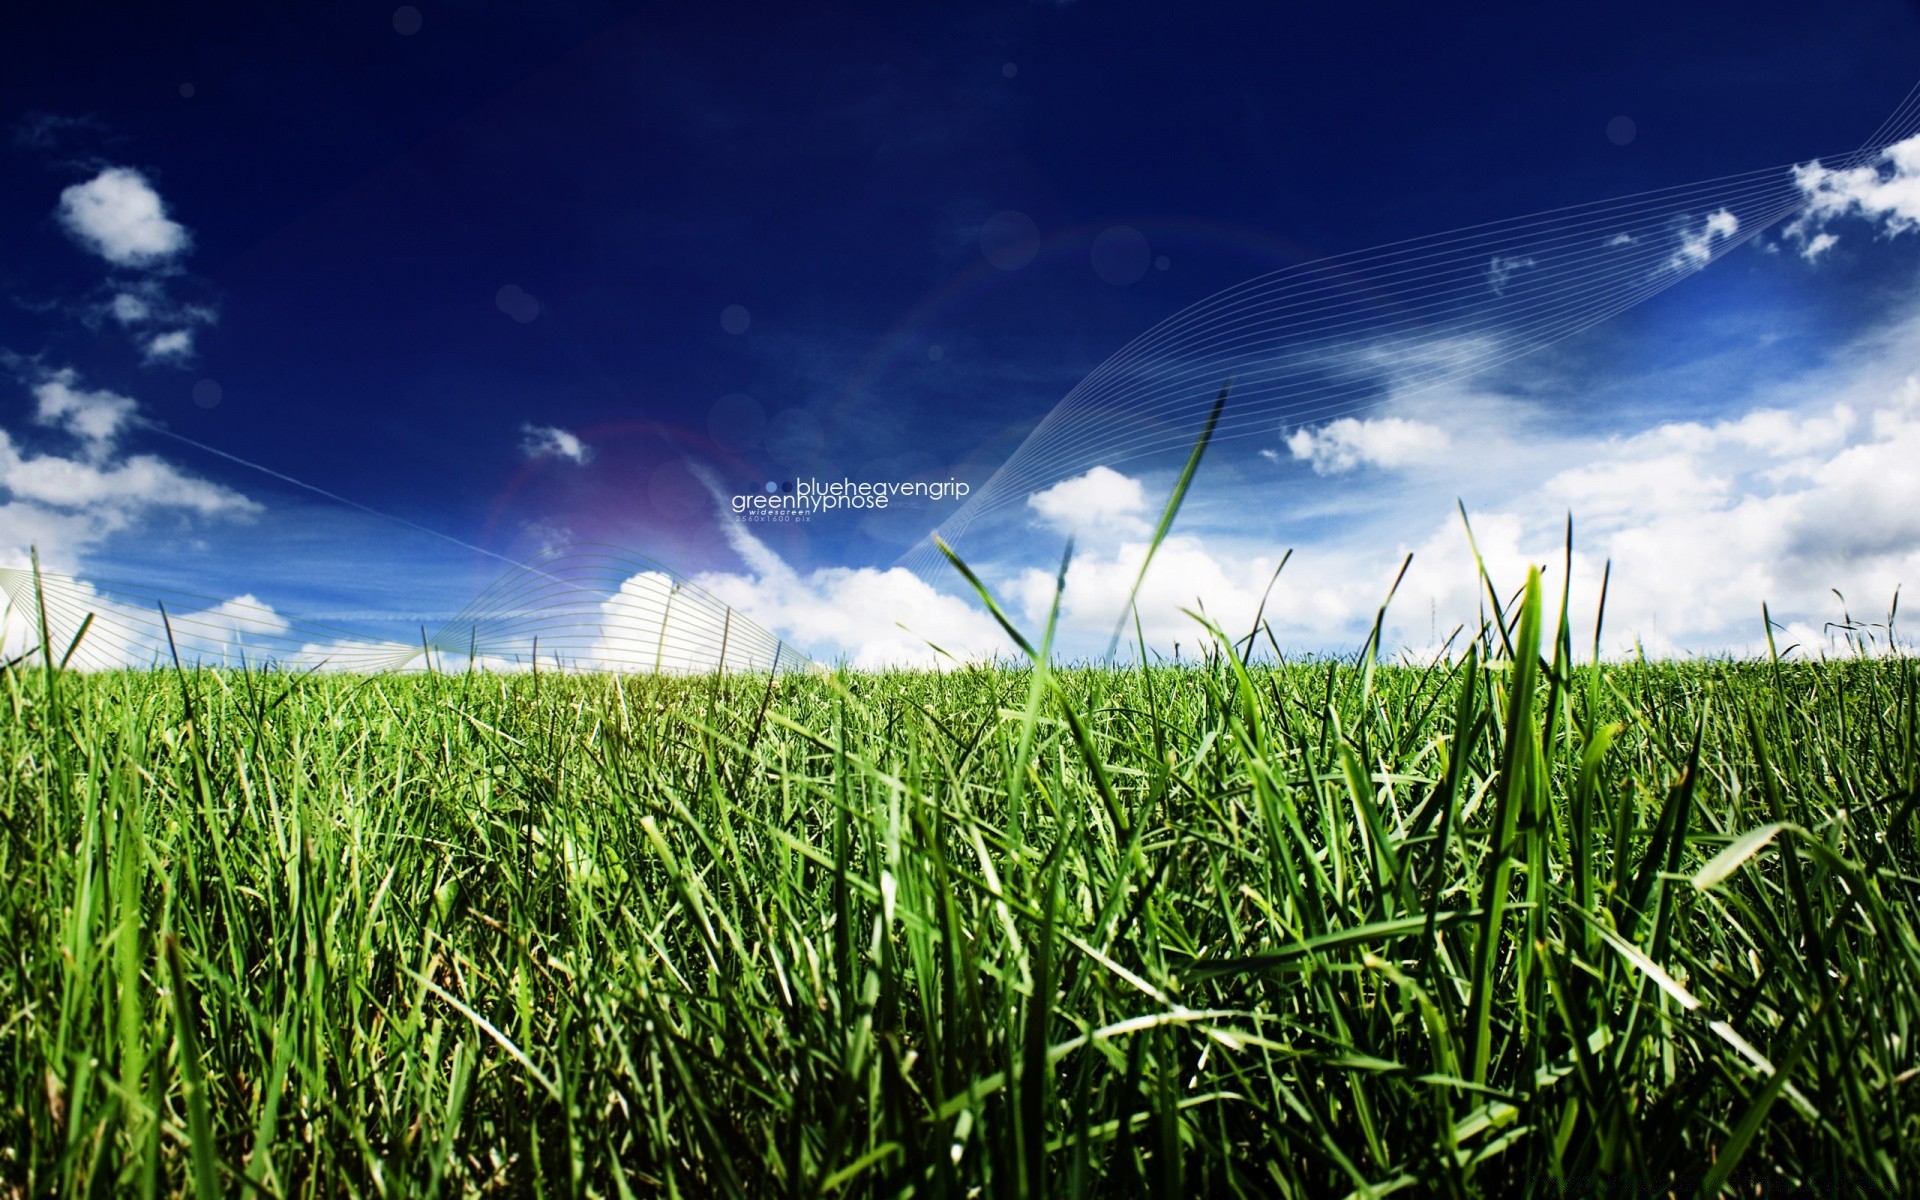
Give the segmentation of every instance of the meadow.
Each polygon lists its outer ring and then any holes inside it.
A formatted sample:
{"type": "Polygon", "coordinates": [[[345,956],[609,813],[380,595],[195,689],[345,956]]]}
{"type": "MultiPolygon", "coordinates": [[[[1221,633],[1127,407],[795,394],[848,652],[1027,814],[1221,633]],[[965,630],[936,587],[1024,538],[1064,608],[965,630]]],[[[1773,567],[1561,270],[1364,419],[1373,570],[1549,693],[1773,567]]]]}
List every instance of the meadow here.
{"type": "Polygon", "coordinates": [[[1895,1195],[1920,1177],[1920,674],[1907,656],[1600,664],[1533,580],[1503,621],[1435,663],[1256,659],[1223,632],[1199,663],[1051,668],[1046,657],[944,673],[684,677],[487,673],[365,676],[195,670],[75,674],[27,660],[0,674],[0,1175],[15,1196],[854,1196],[1895,1195]]]}

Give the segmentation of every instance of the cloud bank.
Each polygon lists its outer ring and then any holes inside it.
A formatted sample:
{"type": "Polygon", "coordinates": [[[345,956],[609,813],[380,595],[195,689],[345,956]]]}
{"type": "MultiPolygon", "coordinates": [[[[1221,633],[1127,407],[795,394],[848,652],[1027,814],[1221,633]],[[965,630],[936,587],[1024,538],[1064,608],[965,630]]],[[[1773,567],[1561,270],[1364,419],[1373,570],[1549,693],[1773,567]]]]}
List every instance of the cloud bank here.
{"type": "MultiPolygon", "coordinates": [[[[1612,562],[1602,646],[1611,655],[1763,654],[1762,603],[1781,625],[1777,643],[1808,653],[1838,649],[1826,624],[1844,612],[1884,614],[1900,587],[1920,574],[1920,346],[1920,311],[1794,379],[1748,395],[1721,419],[1659,421],[1616,435],[1581,434],[1542,419],[1540,405],[1577,407],[1580,395],[1520,398],[1492,391],[1398,396],[1381,417],[1343,419],[1288,432],[1266,479],[1205,471],[1172,536],[1161,546],[1139,595],[1140,626],[1155,654],[1192,653],[1205,636],[1188,611],[1203,611],[1236,637],[1248,632],[1272,581],[1263,617],[1284,652],[1357,650],[1405,554],[1414,556],[1385,626],[1390,652],[1432,654],[1456,626],[1477,629],[1486,601],[1455,500],[1469,493],[1474,536],[1497,585],[1511,592],[1537,564],[1556,591],[1562,582],[1565,519],[1576,521],[1571,594],[1577,643],[1591,639],[1603,570],[1612,562]],[[1350,475],[1354,506],[1282,539],[1250,539],[1246,517],[1292,502],[1310,478],[1350,475]],[[1276,582],[1273,573],[1286,547],[1296,551],[1276,582]]],[[[865,667],[946,662],[932,645],[960,658],[1012,654],[1012,645],[953,579],[858,567],[796,572],[738,526],[728,531],[745,569],[702,576],[701,584],[762,624],[817,655],[865,667]]],[[[1058,550],[1070,534],[1077,541],[1062,600],[1060,645],[1066,658],[1100,655],[1145,556],[1166,482],[1099,466],[1027,497],[1025,560],[973,563],[1015,619],[1037,634],[1052,603],[1058,550]]]]}

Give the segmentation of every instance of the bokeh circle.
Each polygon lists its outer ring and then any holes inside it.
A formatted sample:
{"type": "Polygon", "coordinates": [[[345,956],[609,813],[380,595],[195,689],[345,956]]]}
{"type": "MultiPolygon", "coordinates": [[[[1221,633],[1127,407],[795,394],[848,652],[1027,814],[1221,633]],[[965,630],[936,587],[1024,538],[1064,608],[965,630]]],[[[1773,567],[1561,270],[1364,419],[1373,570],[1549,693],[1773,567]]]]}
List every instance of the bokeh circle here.
{"type": "Polygon", "coordinates": [[[979,237],[982,251],[989,263],[999,269],[1008,271],[1019,270],[1033,261],[1040,249],[1040,235],[1036,223],[1023,212],[1009,210],[996,213],[983,224],[979,237]]]}
{"type": "Polygon", "coordinates": [[[540,305],[537,299],[516,284],[501,286],[496,293],[496,308],[519,323],[526,324],[537,318],[540,312],[540,305]]]}
{"type": "Polygon", "coordinates": [[[738,453],[750,450],[760,445],[764,439],[767,426],[766,413],[760,403],[751,396],[743,393],[732,393],[722,397],[713,404],[708,415],[708,430],[714,441],[725,449],[738,453]]]}
{"type": "Polygon", "coordinates": [[[1145,275],[1153,258],[1147,239],[1135,228],[1123,224],[1107,228],[1095,237],[1089,254],[1095,273],[1105,282],[1112,285],[1126,285],[1137,281],[1145,275]]]}

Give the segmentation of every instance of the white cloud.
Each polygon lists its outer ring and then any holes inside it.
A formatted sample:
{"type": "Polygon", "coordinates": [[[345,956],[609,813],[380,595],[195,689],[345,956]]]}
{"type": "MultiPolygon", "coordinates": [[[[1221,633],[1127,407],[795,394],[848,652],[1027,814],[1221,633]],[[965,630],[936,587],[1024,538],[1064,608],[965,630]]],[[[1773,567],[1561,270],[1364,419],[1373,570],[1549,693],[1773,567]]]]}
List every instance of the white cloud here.
{"type": "MultiPolygon", "coordinates": [[[[1142,630],[1149,644],[1168,654],[1176,641],[1192,648],[1205,640],[1201,629],[1184,610],[1203,611],[1236,637],[1249,629],[1261,595],[1278,559],[1270,552],[1243,554],[1194,536],[1174,534],[1161,544],[1136,600],[1142,630]]],[[[1123,608],[1149,546],[1144,539],[1078,553],[1070,564],[1061,603],[1061,627],[1068,656],[1098,654],[1125,613],[1123,608]]],[[[1057,571],[1031,567],[1006,584],[1007,598],[1037,637],[1052,605],[1057,571]]],[[[1132,640],[1133,624],[1126,621],[1126,639],[1132,640]]]]}
{"type": "Polygon", "coordinates": [[[1147,507],[1143,487],[1139,481],[1102,465],[1028,496],[1027,503],[1047,526],[1063,533],[1098,536],[1111,533],[1142,534],[1148,527],[1143,517],[1147,507]]]}
{"type": "Polygon", "coordinates": [[[1363,465],[1392,469],[1434,461],[1448,449],[1449,439],[1445,431],[1429,423],[1397,417],[1367,419],[1341,418],[1316,428],[1298,428],[1285,441],[1292,458],[1308,462],[1316,474],[1327,475],[1345,473],[1363,465]]]}
{"type": "MultiPolygon", "coordinates": [[[[1610,654],[1760,653],[1765,649],[1759,610],[1764,601],[1804,653],[1834,648],[1821,623],[1840,614],[1833,587],[1861,607],[1879,610],[1920,573],[1920,373],[1920,317],[1844,349],[1829,365],[1737,397],[1720,420],[1659,422],[1615,435],[1584,434],[1544,417],[1546,409],[1577,408],[1584,398],[1572,383],[1540,400],[1455,391],[1411,393],[1389,401],[1395,414],[1295,431],[1286,450],[1331,475],[1359,466],[1445,466],[1320,488],[1310,518],[1291,505],[1287,539],[1250,540],[1248,514],[1273,510],[1273,481],[1205,475],[1139,591],[1140,623],[1154,651],[1196,653],[1205,636],[1183,609],[1204,610],[1234,638],[1246,634],[1259,610],[1286,652],[1358,647],[1404,555],[1414,559],[1387,618],[1388,652],[1430,654],[1457,624],[1475,629],[1487,602],[1453,500],[1466,496],[1481,556],[1504,595],[1520,585],[1530,564],[1544,566],[1551,596],[1559,593],[1565,515],[1576,519],[1571,598],[1576,645],[1588,642],[1604,564],[1613,564],[1603,645],[1610,654]],[[1269,594],[1268,583],[1285,545],[1297,550],[1269,594]]],[[[939,588],[902,569],[790,567],[741,525],[723,526],[742,568],[699,575],[700,587],[823,662],[842,659],[859,668],[942,665],[937,646],[964,662],[1013,653],[1006,635],[959,587],[939,588]]],[[[1081,659],[1103,650],[1147,551],[1147,520],[1155,499],[1142,481],[1103,466],[1029,497],[1028,515],[1056,531],[1083,535],[1062,596],[1061,656],[1081,659]]],[[[1054,573],[1023,528],[1016,559],[973,563],[1024,629],[1037,636],[1053,599],[1054,573]]],[[[615,601],[631,641],[644,648],[665,576],[636,575],[615,601]]]]}
{"type": "MultiPolygon", "coordinates": [[[[1308,619],[1284,625],[1306,645],[1357,644],[1371,616],[1368,594],[1383,589],[1406,550],[1416,556],[1389,623],[1390,641],[1421,646],[1460,622],[1475,623],[1482,598],[1453,499],[1466,492],[1481,550],[1502,587],[1518,587],[1529,563],[1542,564],[1557,581],[1567,513],[1576,521],[1573,607],[1590,629],[1603,565],[1612,560],[1605,644],[1616,653],[1641,643],[1650,653],[1758,652],[1765,647],[1759,616],[1763,601],[1804,640],[1822,647],[1821,622],[1839,615],[1836,588],[1856,605],[1883,613],[1898,587],[1920,580],[1920,427],[1920,317],[1847,348],[1829,366],[1768,388],[1719,421],[1671,421],[1617,437],[1583,437],[1518,428],[1498,406],[1456,418],[1447,478],[1407,478],[1369,487],[1372,510],[1300,545],[1287,574],[1316,581],[1312,593],[1346,601],[1305,610],[1308,619]]],[[[1251,578],[1233,568],[1246,551],[1209,536],[1201,549],[1218,561],[1223,595],[1243,603],[1251,578]]],[[[1283,577],[1271,610],[1289,619],[1300,597],[1283,577]]],[[[1431,404],[1432,419],[1446,425],[1462,407],[1455,396],[1431,404]]],[[[1178,568],[1184,578],[1206,578],[1206,564],[1189,561],[1178,568]]]]}
{"type": "Polygon", "coordinates": [[[567,430],[551,426],[539,426],[529,423],[522,425],[521,451],[529,458],[558,457],[582,466],[592,458],[592,449],[577,436],[567,430]]]}
{"type": "Polygon", "coordinates": [[[125,325],[137,324],[147,320],[152,313],[152,307],[144,297],[131,292],[122,292],[115,295],[109,306],[109,310],[116,320],[125,325]]]}
{"type": "MultiPolygon", "coordinates": [[[[665,573],[648,571],[626,579],[616,594],[601,605],[600,635],[583,659],[594,669],[625,671],[662,669],[674,670],[694,664],[682,661],[688,649],[677,642],[670,654],[662,637],[677,584],[665,573]]],[[[716,645],[712,658],[712,665],[717,665],[718,649],[716,645]]]]}
{"type": "Polygon", "coordinates": [[[146,363],[182,364],[193,356],[194,326],[213,323],[219,314],[211,304],[178,301],[168,294],[170,281],[178,280],[174,272],[164,270],[191,245],[188,230],[168,216],[163,201],[144,176],[131,168],[107,168],[87,182],[63,190],[57,215],[73,238],[117,267],[154,268],[153,273],[137,278],[117,277],[110,300],[92,307],[85,317],[90,326],[106,315],[131,333],[146,363]]]}
{"type": "Polygon", "coordinates": [[[1830,222],[1851,215],[1863,218],[1888,237],[1920,229],[1920,134],[1887,147],[1871,162],[1851,168],[1829,169],[1817,159],[1793,168],[1793,179],[1805,198],[1807,206],[1783,232],[1800,243],[1802,256],[1812,261],[1837,243],[1837,237],[1824,229],[1830,222]]]}
{"type": "Polygon", "coordinates": [[[1828,232],[1821,232],[1806,240],[1802,250],[1802,254],[1809,262],[1815,259],[1838,243],[1837,236],[1828,232]]]}
{"type": "Polygon", "coordinates": [[[148,277],[135,281],[119,281],[110,299],[86,316],[90,326],[95,324],[99,316],[106,316],[129,333],[146,363],[178,365],[190,359],[195,349],[197,326],[214,324],[218,318],[217,310],[208,304],[179,302],[168,295],[167,288],[160,277],[148,277]]]}
{"type": "Polygon", "coordinates": [[[207,517],[253,515],[260,506],[227,488],[189,475],[157,457],[139,454],[111,464],[45,455],[23,455],[5,431],[0,429],[0,487],[10,492],[15,500],[96,514],[117,530],[134,516],[152,508],[187,509],[207,517]]]}
{"type": "Polygon", "coordinates": [[[1490,288],[1496,294],[1503,293],[1508,282],[1516,272],[1537,265],[1531,256],[1508,256],[1494,255],[1490,260],[1486,273],[1490,288]]]}
{"type": "MultiPolygon", "coordinates": [[[[306,642],[284,660],[289,664],[299,664],[301,668],[328,672],[379,673],[422,668],[422,651],[418,644],[376,639],[333,639],[306,642]]],[[[501,672],[524,669],[521,665],[483,657],[473,661],[474,668],[501,672]]],[[[465,669],[466,656],[458,656],[454,661],[460,664],[456,669],[465,669]]],[[[436,664],[443,663],[442,655],[436,650],[434,656],[436,664]]]]}
{"type": "Polygon", "coordinates": [[[37,403],[35,418],[38,423],[63,429],[83,442],[90,457],[98,458],[110,452],[116,439],[137,406],[132,399],[105,390],[88,391],[76,386],[76,373],[68,369],[53,373],[33,388],[37,403]]]}
{"type": "Polygon", "coordinates": [[[167,216],[163,201],[141,173],[128,167],[109,167],[88,182],[67,187],[60,196],[59,217],[67,229],[81,243],[115,265],[141,267],[161,264],[187,249],[190,239],[185,228],[167,216]]]}
{"type": "Polygon", "coordinates": [[[290,622],[249,592],[211,607],[199,616],[208,624],[237,633],[260,631],[283,633],[290,628],[290,622]]]}
{"type": "MultiPolygon", "coordinates": [[[[1297,549],[1266,604],[1265,617],[1284,650],[1350,650],[1360,645],[1405,553],[1415,557],[1387,618],[1387,647],[1418,656],[1432,651],[1456,625],[1476,628],[1486,600],[1454,501],[1466,497],[1480,551],[1503,595],[1523,583],[1528,565],[1540,565],[1557,603],[1567,515],[1576,522],[1571,599],[1576,645],[1590,640],[1603,568],[1612,566],[1602,647],[1610,654],[1764,653],[1761,604],[1786,628],[1778,644],[1801,643],[1800,653],[1845,652],[1822,627],[1842,614],[1835,588],[1861,613],[1884,614],[1897,589],[1920,575],[1920,398],[1919,316],[1846,348],[1827,365],[1730,400],[1729,414],[1717,420],[1660,422],[1614,436],[1585,435],[1541,419],[1533,402],[1486,394],[1417,395],[1391,401],[1404,419],[1446,438],[1445,471],[1409,472],[1319,494],[1310,517],[1281,520],[1285,540],[1249,538],[1247,515],[1272,504],[1269,485],[1203,477],[1140,589],[1140,618],[1149,644],[1165,655],[1177,640],[1191,653],[1203,633],[1181,610],[1202,606],[1234,637],[1247,633],[1281,547],[1297,549]]],[[[1144,537],[1083,545],[1068,572],[1060,643],[1071,657],[1103,650],[1147,548],[1144,537]]],[[[1037,629],[1052,599],[1054,571],[1042,563],[982,573],[1029,629],[1037,629]]],[[[1554,408],[1577,406],[1576,394],[1550,397],[1554,408]]]]}
{"type": "MultiPolygon", "coordinates": [[[[152,605],[136,603],[126,593],[104,594],[88,581],[43,571],[39,584],[47,602],[48,638],[58,656],[71,653],[70,666],[84,670],[138,668],[169,659],[176,650],[184,664],[236,665],[283,657],[291,622],[249,593],[202,608],[182,608],[176,600],[162,623],[152,605]],[[91,616],[84,638],[79,635],[81,622],[91,616]],[[172,646],[166,640],[171,626],[172,646]]],[[[34,649],[40,644],[33,578],[22,563],[0,571],[0,601],[10,608],[0,623],[0,662],[34,649]]]]}
{"type": "MultiPolygon", "coordinates": [[[[1140,625],[1155,652],[1196,654],[1205,636],[1183,609],[1204,610],[1235,638],[1249,631],[1283,549],[1296,550],[1267,599],[1263,617],[1283,651],[1350,651],[1361,644],[1405,554],[1414,559],[1386,619],[1389,653],[1430,655],[1458,624],[1475,630],[1487,603],[1454,501],[1466,500],[1481,555],[1504,596],[1520,586],[1530,565],[1540,565],[1557,604],[1567,514],[1575,520],[1571,607],[1576,646],[1589,643],[1603,570],[1612,562],[1602,649],[1611,654],[1764,653],[1763,602],[1803,653],[1844,652],[1822,628],[1841,613],[1836,588],[1860,611],[1884,612],[1898,588],[1920,574],[1920,384],[1920,309],[1906,322],[1842,348],[1823,365],[1722,398],[1722,418],[1660,421],[1615,433],[1588,433],[1564,417],[1588,400],[1577,381],[1546,387],[1531,377],[1523,399],[1486,390],[1413,392],[1391,398],[1387,415],[1294,431],[1283,451],[1334,477],[1363,465],[1407,468],[1352,482],[1331,479],[1276,506],[1273,477],[1204,471],[1173,534],[1162,544],[1138,596],[1140,625]]],[[[727,530],[746,567],[700,578],[702,586],[816,657],[867,667],[938,662],[929,641],[968,659],[1012,652],[1006,638],[959,587],[868,567],[794,571],[738,525],[727,530]]],[[[1026,516],[1082,540],[1067,573],[1057,645],[1064,659],[1101,654],[1148,549],[1147,520],[1159,499],[1145,482],[1104,467],[1031,496],[1026,516]]],[[[1037,547],[1031,530],[1007,523],[1004,542],[976,543],[972,564],[1025,630],[1037,637],[1053,599],[1057,542],[1037,547]],[[1008,557],[996,561],[977,547],[998,544],[1008,557]]]]}
{"type": "MultiPolygon", "coordinates": [[[[1860,419],[1849,402],[1798,410],[1765,409],[1714,424],[1668,423],[1635,436],[1586,442],[1565,467],[1531,478],[1471,514],[1479,548],[1496,583],[1506,592],[1521,584],[1529,565],[1541,565],[1557,597],[1566,513],[1576,518],[1573,606],[1577,642],[1591,626],[1603,565],[1612,560],[1605,643],[1610,653],[1761,652],[1761,602],[1796,626],[1795,638],[1821,647],[1820,622],[1839,613],[1829,587],[1882,612],[1901,582],[1920,578],[1920,475],[1904,468],[1920,453],[1919,379],[1860,419]]],[[[1265,619],[1285,651],[1358,647],[1403,555],[1415,558],[1388,617],[1388,650],[1429,654],[1457,624],[1476,628],[1485,602],[1467,539],[1450,500],[1431,487],[1410,484],[1384,502],[1392,514],[1383,522],[1358,520],[1301,544],[1267,600],[1265,619]]],[[[1235,638],[1247,634],[1276,561],[1275,549],[1208,528],[1169,537],[1156,557],[1139,595],[1140,622],[1149,645],[1165,655],[1177,641],[1192,650],[1205,635],[1184,610],[1204,610],[1235,638]]],[[[1141,539],[1080,553],[1071,565],[1062,604],[1062,644],[1072,654],[1098,653],[1113,629],[1147,548],[1141,539]]],[[[1053,572],[1036,566],[1000,583],[1016,611],[1036,629],[1052,600],[1053,572]]]]}
{"type": "Polygon", "coordinates": [[[193,333],[189,330],[173,330],[155,336],[146,343],[145,356],[148,361],[165,361],[180,362],[191,358],[193,350],[193,333]]]}
{"type": "Polygon", "coordinates": [[[1680,246],[1668,260],[1668,267],[1677,270],[1697,269],[1711,260],[1716,242],[1732,238],[1738,231],[1740,224],[1737,216],[1728,209],[1722,208],[1708,215],[1697,227],[1690,224],[1682,224],[1678,231],[1680,246]]]}
{"type": "Polygon", "coordinates": [[[844,661],[858,669],[953,666],[954,662],[977,662],[1018,652],[992,618],[974,603],[940,591],[904,568],[830,567],[803,573],[794,570],[737,522],[726,522],[723,528],[729,543],[746,565],[742,572],[708,572],[694,579],[699,586],[750,619],[821,662],[844,661]]]}
{"type": "MultiPolygon", "coordinates": [[[[1414,560],[1387,616],[1386,651],[1418,658],[1434,653],[1456,626],[1476,629],[1487,603],[1453,499],[1466,493],[1480,552],[1498,588],[1510,594],[1538,564],[1557,603],[1567,513],[1576,519],[1571,598],[1576,646],[1588,642],[1604,565],[1612,563],[1603,646],[1609,654],[1764,653],[1763,601],[1804,653],[1841,651],[1821,626],[1841,614],[1834,587],[1860,608],[1883,612],[1897,588],[1920,574],[1920,402],[1920,317],[1900,329],[1853,347],[1832,367],[1769,389],[1719,421],[1667,421],[1617,436],[1578,435],[1520,418],[1526,403],[1498,396],[1447,394],[1393,402],[1405,415],[1310,432],[1301,457],[1394,457],[1445,453],[1446,472],[1410,472],[1367,483],[1364,505],[1300,528],[1287,543],[1249,541],[1245,515],[1270,499],[1271,484],[1239,482],[1209,497],[1205,478],[1153,562],[1138,596],[1140,626],[1154,652],[1197,654],[1206,636],[1185,610],[1204,611],[1235,639],[1249,632],[1266,594],[1263,618],[1283,651],[1352,650],[1361,644],[1405,554],[1414,560]],[[1268,585],[1285,544],[1297,551],[1268,594],[1268,585]]],[[[931,642],[966,660],[1009,654],[1013,648],[980,607],[900,569],[834,568],[798,573],[737,524],[726,531],[746,568],[699,578],[701,586],[816,657],[866,667],[938,664],[931,642]]],[[[1030,507],[1058,530],[1087,533],[1086,511],[1106,513],[1068,567],[1057,645],[1063,659],[1102,653],[1146,554],[1147,490],[1140,481],[1103,467],[1030,507]]],[[[1055,569],[1032,558],[974,564],[1026,632],[1038,636],[1053,600],[1055,569]]]]}
{"type": "Polygon", "coordinates": [[[129,423],[138,418],[134,400],[107,390],[87,390],[70,369],[45,375],[33,388],[36,422],[71,436],[78,443],[77,454],[37,453],[21,446],[10,432],[0,428],[0,566],[23,564],[28,545],[38,545],[49,562],[70,568],[105,537],[160,512],[216,519],[246,519],[262,511],[258,504],[235,491],[188,473],[153,455],[120,456],[119,441],[129,423]]]}

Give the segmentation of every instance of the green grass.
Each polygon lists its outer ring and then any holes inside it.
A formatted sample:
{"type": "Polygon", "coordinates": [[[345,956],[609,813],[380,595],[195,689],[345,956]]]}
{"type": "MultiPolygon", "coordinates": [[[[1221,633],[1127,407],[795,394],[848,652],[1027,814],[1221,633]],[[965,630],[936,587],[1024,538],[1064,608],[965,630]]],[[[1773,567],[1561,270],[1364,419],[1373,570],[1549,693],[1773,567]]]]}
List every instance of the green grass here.
{"type": "Polygon", "coordinates": [[[1902,1193],[1920,1176],[1920,676],[1913,661],[1579,665],[1538,593],[1462,660],[1424,667],[1322,662],[1244,667],[1230,651],[1191,666],[755,678],[65,674],[27,664],[0,676],[0,1170],[15,1195],[544,1196],[1406,1195],[1902,1193]]]}

